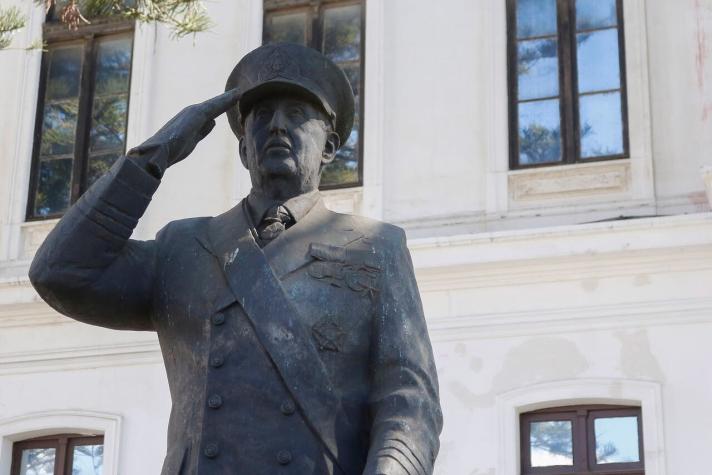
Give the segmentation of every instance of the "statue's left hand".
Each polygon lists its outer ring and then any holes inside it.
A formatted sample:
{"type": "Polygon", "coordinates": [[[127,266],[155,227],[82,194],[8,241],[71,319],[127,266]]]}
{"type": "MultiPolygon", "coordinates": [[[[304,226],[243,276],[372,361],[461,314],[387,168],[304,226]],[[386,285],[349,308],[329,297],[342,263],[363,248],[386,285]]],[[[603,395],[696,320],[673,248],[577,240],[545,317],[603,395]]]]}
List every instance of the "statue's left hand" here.
{"type": "Polygon", "coordinates": [[[192,105],[185,108],[169,121],[155,134],[141,145],[130,150],[127,155],[133,157],[145,156],[149,153],[153,155],[147,163],[147,167],[152,174],[160,178],[168,167],[183,160],[194,150],[198,143],[210,133],[215,126],[215,119],[238,103],[241,94],[236,88],[201,103],[192,105]],[[153,154],[158,148],[163,153],[153,154]]]}

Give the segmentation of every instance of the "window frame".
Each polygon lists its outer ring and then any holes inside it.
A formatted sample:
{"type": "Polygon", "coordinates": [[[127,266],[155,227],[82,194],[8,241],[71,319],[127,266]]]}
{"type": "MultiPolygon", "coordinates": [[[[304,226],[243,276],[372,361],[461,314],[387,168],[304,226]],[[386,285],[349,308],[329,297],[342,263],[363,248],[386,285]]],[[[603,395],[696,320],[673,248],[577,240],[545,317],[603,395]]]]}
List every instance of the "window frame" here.
{"type": "MultiPolygon", "coordinates": [[[[278,14],[295,13],[301,11],[307,12],[306,38],[306,45],[322,52],[324,14],[325,10],[339,6],[361,5],[361,32],[359,56],[360,67],[359,102],[358,112],[359,116],[358,165],[357,181],[345,184],[323,185],[318,186],[321,191],[355,188],[363,186],[364,153],[363,155],[365,122],[364,114],[365,108],[365,64],[366,22],[366,0],[263,0],[263,25],[267,25],[268,17],[278,14]]],[[[263,45],[265,40],[265,28],[263,28],[262,37],[263,45]]]]}
{"type": "Polygon", "coordinates": [[[630,475],[645,475],[645,461],[642,420],[642,408],[634,406],[595,405],[578,405],[574,406],[562,406],[523,413],[519,415],[520,429],[520,471],[521,475],[630,475]],[[625,417],[637,417],[639,462],[600,464],[596,462],[595,451],[595,438],[594,421],[598,418],[625,417]],[[572,421],[572,444],[573,466],[530,467],[530,422],[568,420],[572,421]]]}
{"type": "Polygon", "coordinates": [[[20,475],[21,469],[21,458],[23,450],[39,448],[55,448],[55,462],[53,471],[54,475],[71,475],[73,460],[73,448],[82,445],[104,445],[104,435],[62,434],[46,436],[19,441],[13,443],[10,475],[20,475]]]}
{"type": "MultiPolygon", "coordinates": [[[[620,80],[620,88],[610,91],[620,91],[623,152],[619,154],[586,158],[581,158],[580,114],[579,97],[608,92],[604,90],[580,94],[578,87],[576,33],[605,30],[613,27],[589,29],[579,32],[576,28],[576,0],[556,0],[557,18],[557,51],[559,86],[559,101],[561,149],[561,161],[555,162],[520,164],[518,105],[517,44],[517,4],[519,0],[506,0],[507,34],[507,54],[509,146],[509,170],[515,170],[597,162],[630,158],[630,147],[625,40],[625,25],[623,0],[616,0],[620,80]]],[[[538,37],[526,38],[530,41],[538,37]]]]}
{"type": "MultiPolygon", "coordinates": [[[[70,196],[70,206],[75,203],[86,190],[87,170],[89,158],[88,148],[92,107],[94,95],[94,77],[96,69],[97,47],[98,40],[108,37],[131,33],[131,66],[129,70],[128,89],[130,94],[133,72],[133,58],[135,47],[135,21],[122,18],[105,17],[93,19],[91,24],[79,26],[77,30],[71,30],[67,26],[56,21],[50,21],[53,11],[51,8],[43,25],[43,41],[48,45],[60,45],[83,44],[84,48],[79,88],[78,108],[70,196]]],[[[42,53],[38,89],[37,104],[33,136],[33,144],[28,195],[26,211],[26,222],[41,221],[60,218],[67,211],[40,216],[34,214],[38,182],[38,172],[40,163],[40,152],[49,62],[49,50],[42,53]]],[[[126,121],[127,128],[131,104],[127,100],[126,121]]],[[[127,149],[124,143],[124,154],[127,149]]]]}

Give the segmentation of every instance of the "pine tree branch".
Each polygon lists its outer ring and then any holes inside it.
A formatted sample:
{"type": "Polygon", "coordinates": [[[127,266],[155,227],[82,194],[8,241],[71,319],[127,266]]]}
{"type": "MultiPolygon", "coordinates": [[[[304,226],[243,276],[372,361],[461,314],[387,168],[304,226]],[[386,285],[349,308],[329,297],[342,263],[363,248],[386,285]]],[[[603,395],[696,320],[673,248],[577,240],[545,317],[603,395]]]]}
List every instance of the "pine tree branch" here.
{"type": "MultiPolygon", "coordinates": [[[[90,24],[93,18],[113,16],[119,16],[145,23],[163,23],[169,27],[174,39],[209,30],[213,25],[203,0],[27,0],[44,7],[48,14],[53,7],[56,17],[70,29],[77,30],[84,24],[90,24]]],[[[27,19],[17,7],[0,8],[0,50],[6,49],[10,46],[14,32],[26,26],[27,19]]],[[[36,48],[39,43],[34,42],[28,49],[36,48]]]]}
{"type": "Polygon", "coordinates": [[[26,23],[26,19],[18,7],[13,6],[4,9],[0,9],[0,49],[4,49],[9,47],[12,41],[12,38],[18,30],[25,27],[26,23]]]}

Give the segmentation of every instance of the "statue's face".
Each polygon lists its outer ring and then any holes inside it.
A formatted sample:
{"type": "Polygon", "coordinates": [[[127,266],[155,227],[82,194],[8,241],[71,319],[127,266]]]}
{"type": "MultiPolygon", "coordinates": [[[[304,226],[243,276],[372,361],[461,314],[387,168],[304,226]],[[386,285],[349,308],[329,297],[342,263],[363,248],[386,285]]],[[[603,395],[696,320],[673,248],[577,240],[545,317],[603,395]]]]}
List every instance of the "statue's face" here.
{"type": "Polygon", "coordinates": [[[240,143],[240,152],[243,163],[250,173],[253,186],[262,189],[276,183],[297,185],[299,194],[318,188],[321,169],[323,165],[332,161],[339,146],[339,136],[330,128],[328,116],[322,109],[309,101],[293,95],[281,95],[263,99],[254,105],[245,120],[244,127],[245,134],[240,143]]]}

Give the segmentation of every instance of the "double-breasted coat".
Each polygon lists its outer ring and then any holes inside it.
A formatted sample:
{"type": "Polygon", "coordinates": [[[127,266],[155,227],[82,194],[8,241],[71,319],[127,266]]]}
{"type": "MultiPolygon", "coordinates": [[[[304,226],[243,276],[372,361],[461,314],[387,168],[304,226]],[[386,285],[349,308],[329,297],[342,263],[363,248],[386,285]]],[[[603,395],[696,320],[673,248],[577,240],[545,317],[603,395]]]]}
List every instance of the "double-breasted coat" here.
{"type": "Polygon", "coordinates": [[[381,222],[330,212],[319,200],[306,215],[263,249],[256,244],[253,227],[244,201],[220,216],[173,221],[148,242],[129,239],[160,182],[131,160],[123,158],[67,212],[39,250],[31,266],[30,279],[42,297],[58,311],[76,320],[115,329],[157,331],[166,368],[172,401],[163,474],[431,474],[442,423],[435,366],[412,267],[402,229],[381,222]]]}

